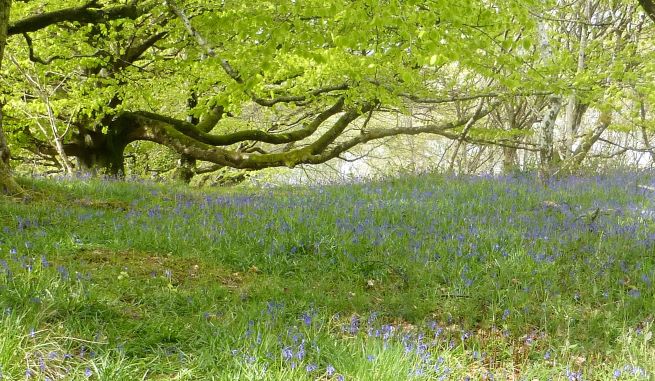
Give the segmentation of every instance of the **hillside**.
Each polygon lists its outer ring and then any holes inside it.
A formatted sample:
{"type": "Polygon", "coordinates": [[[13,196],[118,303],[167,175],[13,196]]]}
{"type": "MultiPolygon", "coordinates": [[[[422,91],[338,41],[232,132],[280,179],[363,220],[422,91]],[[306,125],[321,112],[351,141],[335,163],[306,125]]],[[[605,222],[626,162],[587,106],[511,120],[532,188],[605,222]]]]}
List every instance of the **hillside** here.
{"type": "Polygon", "coordinates": [[[655,303],[655,193],[643,186],[655,182],[651,173],[561,179],[544,188],[533,184],[532,179],[428,176],[340,186],[204,192],[160,185],[84,180],[22,180],[35,197],[27,203],[0,202],[0,368],[1,380],[141,380],[466,380],[491,379],[502,380],[646,380],[655,375],[655,349],[652,338],[655,303]]]}

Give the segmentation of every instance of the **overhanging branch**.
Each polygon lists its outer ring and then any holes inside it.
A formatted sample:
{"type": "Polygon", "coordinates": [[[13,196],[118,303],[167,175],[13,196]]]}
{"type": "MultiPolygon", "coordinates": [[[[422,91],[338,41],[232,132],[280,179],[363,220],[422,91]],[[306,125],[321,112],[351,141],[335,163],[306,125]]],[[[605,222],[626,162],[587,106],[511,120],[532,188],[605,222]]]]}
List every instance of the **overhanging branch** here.
{"type": "Polygon", "coordinates": [[[655,21],[655,2],[652,1],[654,0],[638,0],[640,4],[648,16],[651,20],[655,21]]]}
{"type": "Polygon", "coordinates": [[[248,130],[220,135],[215,135],[204,132],[196,126],[190,123],[156,114],[147,112],[132,113],[140,117],[163,122],[174,127],[177,131],[198,141],[215,147],[226,146],[245,141],[254,141],[272,144],[285,144],[304,139],[312,135],[326,120],[342,111],[344,104],[344,99],[340,98],[334,105],[320,113],[310,122],[305,124],[304,127],[293,131],[282,133],[271,133],[260,130],[248,130]]]}
{"type": "Polygon", "coordinates": [[[98,8],[95,1],[82,6],[68,8],[26,17],[9,25],[8,31],[8,35],[12,35],[33,32],[58,23],[66,22],[95,23],[124,18],[135,19],[149,10],[149,7],[141,8],[136,6],[134,2],[124,5],[107,8],[98,8]]]}

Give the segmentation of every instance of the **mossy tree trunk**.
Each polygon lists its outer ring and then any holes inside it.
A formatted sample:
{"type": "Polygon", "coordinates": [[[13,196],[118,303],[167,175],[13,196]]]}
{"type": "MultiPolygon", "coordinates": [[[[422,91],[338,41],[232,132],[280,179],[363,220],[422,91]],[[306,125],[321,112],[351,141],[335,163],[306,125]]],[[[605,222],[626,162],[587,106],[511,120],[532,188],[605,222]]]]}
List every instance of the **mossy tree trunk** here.
{"type": "MultiPolygon", "coordinates": [[[[196,174],[197,159],[187,154],[181,154],[176,168],[173,174],[174,179],[188,185],[196,174]]],[[[192,91],[187,101],[187,107],[190,113],[198,104],[198,98],[196,92],[192,91]]],[[[187,122],[197,126],[200,121],[198,118],[190,114],[186,119],[187,122]]],[[[208,133],[214,126],[209,127],[204,129],[203,132],[208,133]]]]}
{"type": "MultiPolygon", "coordinates": [[[[9,162],[11,157],[9,148],[3,128],[3,105],[0,101],[0,188],[4,193],[14,195],[21,195],[25,192],[16,182],[12,174],[9,162]]],[[[11,0],[0,0],[0,70],[4,56],[4,51],[6,44],[9,21],[11,5],[11,0]]]]}
{"type": "Polygon", "coordinates": [[[83,172],[87,172],[95,174],[102,174],[119,177],[124,176],[124,152],[129,142],[123,138],[120,132],[112,134],[105,134],[100,131],[96,131],[84,129],[80,129],[79,133],[75,135],[72,144],[67,145],[70,154],[78,158],[79,169],[83,172]]]}

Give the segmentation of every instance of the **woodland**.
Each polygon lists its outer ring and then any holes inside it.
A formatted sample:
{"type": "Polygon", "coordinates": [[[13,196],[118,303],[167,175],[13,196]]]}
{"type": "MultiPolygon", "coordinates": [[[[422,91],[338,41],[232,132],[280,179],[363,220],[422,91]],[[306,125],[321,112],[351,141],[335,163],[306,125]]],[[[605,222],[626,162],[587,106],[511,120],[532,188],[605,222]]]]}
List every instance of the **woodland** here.
{"type": "Polygon", "coordinates": [[[418,137],[419,151],[443,159],[433,169],[454,172],[537,170],[542,177],[613,165],[648,166],[653,157],[653,22],[655,4],[649,0],[460,1],[439,0],[283,1],[13,1],[0,2],[1,118],[2,184],[7,193],[21,193],[12,173],[86,173],[118,176],[147,174],[152,167],[166,167],[170,177],[189,183],[193,177],[204,173],[241,174],[266,168],[305,166],[364,157],[375,147],[386,146],[386,157],[403,156],[404,136],[418,137]]]}
{"type": "Polygon", "coordinates": [[[326,381],[469,380],[653,380],[655,376],[655,50],[655,0],[0,0],[0,380],[271,380],[326,381]]]}

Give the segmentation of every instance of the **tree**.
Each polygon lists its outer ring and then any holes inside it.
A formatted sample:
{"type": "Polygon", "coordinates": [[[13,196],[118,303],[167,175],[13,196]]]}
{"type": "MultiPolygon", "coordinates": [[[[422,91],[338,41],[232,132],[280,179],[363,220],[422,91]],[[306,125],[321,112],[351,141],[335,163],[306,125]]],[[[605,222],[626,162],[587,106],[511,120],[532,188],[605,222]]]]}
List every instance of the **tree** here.
{"type": "Polygon", "coordinates": [[[71,7],[71,0],[49,1],[43,14],[34,16],[35,2],[19,2],[13,5],[13,17],[20,18],[9,26],[10,50],[18,65],[4,65],[5,78],[19,91],[7,97],[5,126],[13,142],[19,137],[36,155],[77,158],[76,169],[117,174],[123,172],[125,153],[134,142],[149,141],[171,149],[181,157],[180,177],[187,179],[207,168],[229,167],[246,170],[323,163],[369,142],[400,135],[433,134],[455,141],[447,160],[451,169],[468,150],[466,144],[491,147],[487,152],[504,152],[507,169],[517,162],[517,149],[538,153],[544,172],[556,172],[561,161],[573,171],[613,125],[619,99],[631,85],[629,77],[617,74],[623,66],[631,76],[640,57],[634,54],[638,41],[625,37],[634,28],[627,1],[578,0],[563,8],[552,2],[506,0],[494,2],[474,1],[453,5],[450,1],[344,0],[289,2],[215,2],[200,0],[157,2],[140,1],[119,5],[97,1],[71,7]],[[23,92],[25,78],[16,68],[34,65],[35,76],[44,80],[43,87],[61,90],[48,95],[56,125],[70,122],[73,134],[59,138],[21,116],[20,111],[37,105],[39,94],[23,92]],[[416,109],[423,116],[410,126],[392,126],[389,119],[416,109]],[[579,127],[586,111],[606,111],[594,128],[579,127]],[[612,21],[597,21],[611,13],[612,21]]]}
{"type": "MultiPolygon", "coordinates": [[[[91,24],[114,19],[127,18],[134,18],[142,14],[147,7],[137,7],[135,3],[108,8],[99,7],[97,1],[92,1],[82,6],[65,8],[30,16],[14,22],[10,22],[10,15],[13,5],[11,0],[0,0],[0,71],[4,59],[8,36],[37,31],[59,23],[70,22],[87,23],[91,24]]],[[[11,156],[3,125],[4,114],[3,109],[5,101],[0,98],[0,187],[6,193],[20,196],[24,193],[22,189],[14,180],[9,163],[11,156]]]]}
{"type": "Polygon", "coordinates": [[[641,5],[645,12],[648,17],[655,21],[655,3],[651,0],[638,0],[639,4],[641,5]]]}
{"type": "MultiPolygon", "coordinates": [[[[72,121],[78,133],[63,146],[66,154],[115,174],[121,171],[124,151],[131,142],[146,140],[167,146],[187,158],[234,168],[251,169],[321,163],[339,156],[355,146],[394,135],[427,133],[451,136],[481,120],[498,104],[494,88],[505,88],[504,95],[522,90],[521,83],[535,83],[522,76],[526,71],[511,70],[532,54],[532,22],[526,9],[534,4],[509,0],[492,5],[473,1],[456,7],[444,2],[361,1],[356,3],[334,0],[327,2],[278,3],[274,2],[187,2],[181,7],[169,1],[168,8],[155,7],[148,10],[150,18],[162,21],[144,28],[141,21],[84,19],[96,22],[97,28],[82,30],[65,29],[65,37],[77,43],[64,51],[65,43],[53,44],[44,30],[12,29],[34,35],[26,40],[29,48],[19,59],[36,61],[50,72],[69,72],[68,97],[86,101],[80,117],[72,121]],[[375,126],[371,121],[386,114],[402,112],[410,102],[434,107],[435,119],[410,129],[375,126]],[[267,115],[268,125],[253,128],[235,118],[252,111],[267,115]],[[198,104],[192,109],[195,119],[186,120],[188,94],[196,94],[198,104]],[[482,87],[468,87],[459,82],[468,77],[486,85],[482,87]],[[463,113],[455,116],[448,108],[457,101],[463,113]],[[500,68],[522,75],[499,75],[500,68]],[[112,45],[124,48],[107,54],[112,45]],[[138,53],[125,59],[130,49],[138,53]],[[56,60],[37,57],[62,57],[56,60]],[[92,57],[78,57],[90,52],[92,57]]],[[[33,136],[41,153],[53,153],[53,147],[33,136]]]]}
{"type": "MultiPolygon", "coordinates": [[[[0,98],[0,187],[4,193],[15,195],[21,195],[23,192],[22,188],[16,183],[12,176],[9,162],[11,157],[9,148],[3,128],[3,107],[4,101],[0,98]]],[[[10,11],[12,3],[11,0],[0,0],[0,71],[2,66],[7,38],[7,33],[9,26],[10,11]]]]}

